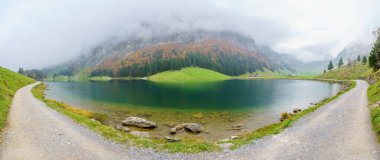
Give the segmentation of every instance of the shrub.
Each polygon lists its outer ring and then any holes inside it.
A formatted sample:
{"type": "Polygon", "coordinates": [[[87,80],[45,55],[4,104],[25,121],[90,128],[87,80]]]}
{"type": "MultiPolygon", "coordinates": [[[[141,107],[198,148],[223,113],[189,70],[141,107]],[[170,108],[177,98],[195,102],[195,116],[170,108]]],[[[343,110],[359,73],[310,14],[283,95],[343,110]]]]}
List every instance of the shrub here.
{"type": "Polygon", "coordinates": [[[283,112],[281,115],[280,121],[283,121],[287,119],[289,119],[293,116],[291,114],[287,112],[283,112]]]}

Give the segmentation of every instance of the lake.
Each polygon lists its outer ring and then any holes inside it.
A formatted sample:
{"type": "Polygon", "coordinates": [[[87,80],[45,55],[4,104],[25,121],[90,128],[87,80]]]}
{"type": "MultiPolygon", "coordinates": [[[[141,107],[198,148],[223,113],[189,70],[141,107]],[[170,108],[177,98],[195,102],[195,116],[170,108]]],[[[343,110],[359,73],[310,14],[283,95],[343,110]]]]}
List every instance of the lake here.
{"type": "Polygon", "coordinates": [[[106,123],[110,125],[118,124],[125,118],[129,116],[139,116],[156,122],[161,126],[149,132],[154,136],[164,136],[169,134],[168,130],[172,125],[186,122],[195,122],[203,124],[210,133],[208,134],[190,135],[185,133],[181,133],[176,136],[194,136],[212,141],[221,139],[244,132],[253,130],[266,125],[277,121],[282,112],[290,112],[295,108],[307,108],[311,103],[315,103],[325,98],[330,97],[338,93],[341,87],[339,84],[316,81],[298,80],[290,80],[274,79],[272,80],[232,80],[212,82],[196,83],[181,83],[177,84],[167,83],[160,83],[143,80],[115,80],[103,82],[92,81],[86,82],[47,82],[48,86],[47,97],[65,102],[79,108],[85,108],[90,110],[103,112],[108,114],[110,118],[106,123]],[[229,130],[229,127],[236,124],[243,125],[243,130],[229,130]],[[192,115],[201,113],[203,118],[196,118],[192,115]]]}

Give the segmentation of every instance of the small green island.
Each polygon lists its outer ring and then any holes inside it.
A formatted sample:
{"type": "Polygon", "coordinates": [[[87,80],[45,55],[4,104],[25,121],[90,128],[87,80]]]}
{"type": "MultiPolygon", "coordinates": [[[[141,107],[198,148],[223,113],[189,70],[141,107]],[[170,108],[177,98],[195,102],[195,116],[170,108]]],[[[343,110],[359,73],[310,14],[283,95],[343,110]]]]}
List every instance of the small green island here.
{"type": "Polygon", "coordinates": [[[149,80],[157,82],[188,82],[215,81],[226,80],[231,79],[231,77],[211,70],[197,67],[187,67],[180,70],[175,70],[167,71],[153,75],[153,76],[148,77],[149,80]]]}

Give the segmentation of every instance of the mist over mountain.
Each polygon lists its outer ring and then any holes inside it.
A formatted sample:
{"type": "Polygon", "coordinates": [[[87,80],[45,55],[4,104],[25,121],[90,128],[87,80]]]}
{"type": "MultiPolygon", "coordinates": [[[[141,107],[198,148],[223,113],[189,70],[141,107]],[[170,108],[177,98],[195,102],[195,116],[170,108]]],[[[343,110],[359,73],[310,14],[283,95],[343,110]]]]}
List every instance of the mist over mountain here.
{"type": "MultiPolygon", "coordinates": [[[[191,54],[206,56],[202,58],[210,58],[210,61],[218,61],[218,63],[211,66],[201,66],[203,67],[216,70],[226,74],[235,75],[242,74],[246,72],[253,72],[256,70],[261,70],[265,68],[274,71],[282,69],[293,72],[296,70],[291,66],[299,62],[290,56],[277,53],[267,46],[257,44],[254,39],[232,31],[216,31],[196,30],[189,32],[180,32],[166,35],[160,34],[149,38],[137,37],[121,41],[113,41],[111,40],[96,47],[85,54],[67,63],[46,69],[49,73],[59,73],[60,70],[71,68],[77,73],[87,69],[87,73],[96,69],[111,69],[116,76],[120,69],[134,64],[139,65],[146,65],[151,62],[155,58],[149,58],[145,55],[151,56],[158,52],[162,52],[166,58],[161,58],[164,60],[177,60],[181,57],[191,54]],[[226,62],[226,60],[231,61],[231,59],[241,63],[245,60],[249,60],[246,65],[253,67],[242,71],[226,71],[223,69],[238,65],[232,65],[231,62],[226,62]],[[222,55],[235,56],[224,60],[219,59],[222,55]],[[188,52],[187,54],[181,55],[184,52],[188,52]],[[134,63],[138,61],[140,63],[134,63]]],[[[192,62],[198,64],[185,63],[189,66],[194,65],[199,65],[198,62],[192,62]]],[[[167,67],[169,69],[161,69],[161,71],[169,70],[174,68],[167,67]]],[[[181,66],[177,69],[184,67],[181,61],[181,66]]],[[[146,76],[146,74],[142,74],[141,76],[146,76]]],[[[167,64],[159,64],[164,66],[167,64]]]]}
{"type": "Polygon", "coordinates": [[[346,63],[350,60],[356,60],[359,55],[362,57],[365,56],[368,58],[370,52],[372,48],[373,44],[367,43],[368,44],[358,43],[353,43],[347,46],[341,51],[339,53],[333,61],[334,63],[338,63],[339,59],[342,58],[344,62],[345,63],[346,63]]]}
{"type": "MultiPolygon", "coordinates": [[[[188,1],[177,1],[172,0],[162,1],[143,0],[139,1],[124,0],[98,1],[47,1],[33,0],[29,1],[15,0],[0,2],[0,53],[2,57],[0,64],[14,70],[19,67],[30,68],[44,68],[66,62],[78,56],[93,52],[94,48],[103,49],[108,47],[116,50],[113,45],[123,41],[135,41],[139,39],[147,40],[152,37],[167,37],[167,35],[186,32],[191,33],[197,30],[202,30],[218,32],[225,31],[233,31],[253,39],[261,46],[266,46],[275,52],[287,55],[302,62],[308,63],[330,59],[335,56],[347,45],[355,41],[371,41],[371,31],[378,25],[380,17],[379,11],[376,7],[380,2],[375,0],[361,1],[356,0],[340,1],[317,0],[307,1],[273,1],[269,2],[257,0],[251,1],[202,1],[198,0],[188,1]]],[[[142,45],[149,42],[144,42],[138,45],[142,45]]],[[[155,41],[163,41],[159,38],[155,41]]]]}

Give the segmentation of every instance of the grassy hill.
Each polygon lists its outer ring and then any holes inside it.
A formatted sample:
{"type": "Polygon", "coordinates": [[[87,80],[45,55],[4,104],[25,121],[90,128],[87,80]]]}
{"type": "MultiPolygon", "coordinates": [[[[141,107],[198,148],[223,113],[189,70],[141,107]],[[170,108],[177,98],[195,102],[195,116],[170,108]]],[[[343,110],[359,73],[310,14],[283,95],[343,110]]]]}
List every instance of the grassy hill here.
{"type": "Polygon", "coordinates": [[[3,128],[6,121],[7,114],[9,110],[13,96],[18,89],[24,86],[35,82],[36,81],[32,79],[13,72],[9,70],[2,67],[0,67],[0,130],[3,128]]]}
{"type": "Polygon", "coordinates": [[[180,70],[164,71],[166,72],[159,73],[149,77],[149,80],[160,82],[193,82],[210,81],[227,80],[231,78],[231,77],[211,70],[195,67],[188,67],[180,70]]]}
{"type": "Polygon", "coordinates": [[[346,80],[361,79],[365,78],[367,74],[372,70],[370,69],[369,69],[368,65],[364,65],[361,63],[356,63],[356,65],[354,66],[344,66],[340,68],[332,70],[318,76],[317,77],[317,78],[326,79],[331,79],[346,80]]]}

